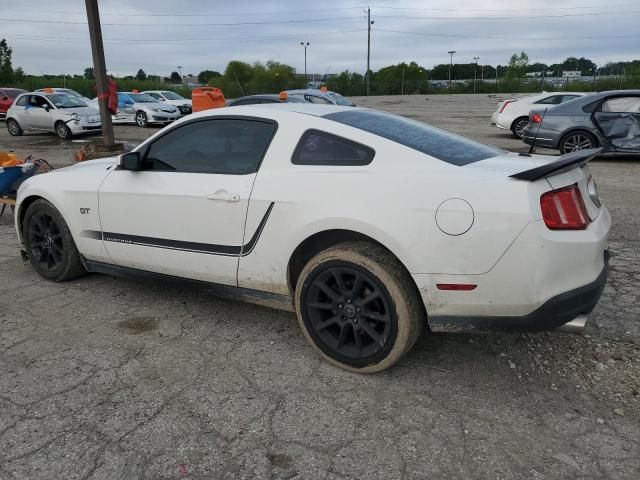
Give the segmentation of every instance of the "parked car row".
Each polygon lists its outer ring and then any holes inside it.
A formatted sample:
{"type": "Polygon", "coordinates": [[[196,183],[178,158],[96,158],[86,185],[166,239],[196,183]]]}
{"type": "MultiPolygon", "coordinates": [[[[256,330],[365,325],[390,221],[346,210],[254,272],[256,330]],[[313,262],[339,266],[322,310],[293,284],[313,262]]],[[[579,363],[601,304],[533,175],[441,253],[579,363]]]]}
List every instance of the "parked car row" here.
{"type": "MultiPolygon", "coordinates": [[[[70,89],[64,88],[47,88],[29,92],[18,89],[0,89],[0,118],[6,117],[6,125],[10,134],[16,136],[22,135],[26,131],[46,131],[55,132],[60,138],[67,139],[79,134],[95,132],[101,130],[101,122],[97,97],[91,100],[70,89]]],[[[192,101],[174,92],[166,90],[151,90],[142,92],[118,92],[118,104],[116,113],[111,117],[114,124],[136,124],[142,128],[152,124],[165,125],[193,112],[192,101]]],[[[245,96],[228,102],[226,106],[233,106],[272,103],[311,103],[329,105],[355,106],[352,102],[334,91],[308,89],[286,91],[276,95],[257,95],[245,96]]]]}
{"type": "Polygon", "coordinates": [[[511,131],[514,137],[522,139],[528,145],[559,150],[562,154],[599,147],[604,147],[603,154],[610,155],[640,155],[640,90],[621,90],[588,94],[576,92],[548,92],[538,95],[499,102],[497,109],[492,116],[491,124],[499,128],[511,131]]]}

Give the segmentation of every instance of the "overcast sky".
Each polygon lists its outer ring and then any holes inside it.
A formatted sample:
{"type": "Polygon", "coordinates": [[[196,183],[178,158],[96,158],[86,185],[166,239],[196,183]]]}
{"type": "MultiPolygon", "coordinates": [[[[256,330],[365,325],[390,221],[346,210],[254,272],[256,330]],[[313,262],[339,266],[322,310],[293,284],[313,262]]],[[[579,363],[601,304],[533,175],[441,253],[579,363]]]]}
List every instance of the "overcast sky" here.
{"type": "MultiPolygon", "coordinates": [[[[271,1],[267,0],[210,1],[200,0],[104,0],[100,3],[108,71],[119,76],[134,74],[140,67],[147,72],[167,76],[181,64],[183,74],[196,74],[205,69],[222,71],[230,59],[249,62],[274,60],[292,65],[301,73],[304,69],[304,53],[301,41],[310,42],[308,53],[308,73],[335,73],[346,69],[365,72],[367,39],[365,4],[344,0],[325,0],[310,3],[290,0],[271,1]]],[[[428,68],[449,61],[448,50],[457,50],[454,62],[470,63],[475,55],[481,64],[505,64],[512,53],[525,50],[532,62],[556,63],[570,56],[586,56],[602,66],[605,62],[640,58],[640,1],[632,0],[460,0],[453,2],[446,0],[372,1],[371,66],[373,70],[403,61],[415,61],[428,68]]],[[[92,64],[84,0],[31,0],[27,2],[0,2],[0,38],[5,36],[14,50],[13,64],[29,73],[79,73],[92,64]]]]}

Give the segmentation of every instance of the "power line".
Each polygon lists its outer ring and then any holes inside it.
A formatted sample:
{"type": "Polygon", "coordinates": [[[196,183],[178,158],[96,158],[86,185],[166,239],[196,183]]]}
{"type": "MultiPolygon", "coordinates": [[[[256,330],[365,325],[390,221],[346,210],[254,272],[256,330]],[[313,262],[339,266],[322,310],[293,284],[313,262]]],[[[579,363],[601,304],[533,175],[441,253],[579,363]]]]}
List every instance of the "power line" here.
{"type": "MultiPolygon", "coordinates": [[[[149,39],[145,38],[133,39],[124,38],[108,39],[104,39],[105,43],[126,44],[133,42],[139,43],[160,44],[191,43],[214,42],[231,42],[280,39],[298,37],[302,35],[313,37],[336,34],[341,34],[359,32],[365,31],[367,29],[361,28],[359,29],[299,33],[282,35],[260,36],[251,36],[215,38],[208,38],[172,39],[168,38],[160,39],[149,39]]],[[[15,34],[9,37],[24,40],[58,40],[73,43],[83,42],[88,39],[84,37],[52,36],[15,34]]]]}
{"type": "Polygon", "coordinates": [[[600,16],[607,15],[623,15],[636,14],[640,13],[640,10],[633,10],[635,11],[615,12],[602,12],[567,14],[547,15],[525,16],[511,16],[489,17],[490,16],[480,17],[475,16],[469,17],[447,17],[425,16],[412,16],[390,15],[377,15],[378,18],[391,18],[398,19],[421,20],[511,20],[522,19],[526,20],[535,19],[560,18],[573,17],[600,16]]]}
{"type": "MultiPolygon", "coordinates": [[[[260,12],[217,13],[195,13],[195,14],[181,13],[100,13],[101,17],[105,16],[116,17],[120,16],[123,17],[209,17],[232,16],[247,16],[270,15],[278,15],[298,13],[312,13],[361,9],[361,6],[356,6],[352,7],[327,8],[317,9],[295,10],[260,12]]],[[[1,8],[0,11],[6,11],[19,13],[26,12],[35,12],[53,14],[76,15],[85,15],[85,12],[78,12],[54,10],[1,8]]]]}
{"type": "MultiPolygon", "coordinates": [[[[101,26],[118,26],[141,27],[184,27],[213,26],[227,26],[250,25],[282,24],[297,23],[308,23],[330,21],[353,19],[361,19],[361,16],[349,16],[347,17],[337,17],[314,19],[280,20],[268,21],[244,22],[216,23],[205,23],[170,24],[168,23],[158,24],[116,23],[103,22],[101,26]]],[[[0,18],[0,21],[5,22],[39,23],[54,24],[79,25],[87,25],[87,22],[69,21],[43,20],[4,18],[0,18]]]]}
{"type": "MultiPolygon", "coordinates": [[[[400,31],[396,30],[382,29],[378,28],[375,32],[384,32],[402,34],[415,35],[433,37],[473,39],[502,40],[513,40],[514,36],[486,36],[474,35],[452,34],[431,33],[421,32],[400,31]]],[[[585,36],[572,36],[571,39],[581,39],[592,40],[618,38],[625,38],[640,37],[640,34],[626,34],[622,35],[585,36]]],[[[522,40],[565,40],[567,36],[561,37],[529,37],[518,34],[517,39],[522,40]]]]}
{"type": "MultiPolygon", "coordinates": [[[[406,7],[380,6],[375,7],[376,9],[395,10],[405,10],[428,11],[460,12],[513,12],[536,11],[565,10],[575,10],[576,8],[587,9],[596,9],[603,8],[603,5],[592,6],[576,5],[577,6],[565,7],[528,8],[512,9],[492,9],[488,8],[484,9],[458,9],[436,8],[406,7]]],[[[606,5],[607,8],[616,8],[637,7],[637,3],[635,4],[628,4],[606,5]]]]}

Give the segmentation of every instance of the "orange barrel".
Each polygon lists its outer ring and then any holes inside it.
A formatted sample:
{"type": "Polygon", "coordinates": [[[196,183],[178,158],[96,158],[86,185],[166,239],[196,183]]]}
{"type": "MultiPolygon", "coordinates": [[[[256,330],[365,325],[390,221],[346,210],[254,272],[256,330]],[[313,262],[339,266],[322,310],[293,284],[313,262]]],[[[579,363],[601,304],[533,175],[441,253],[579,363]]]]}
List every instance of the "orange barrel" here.
{"type": "Polygon", "coordinates": [[[192,111],[196,112],[209,109],[225,107],[226,103],[223,93],[218,87],[197,87],[192,92],[192,111]]]}

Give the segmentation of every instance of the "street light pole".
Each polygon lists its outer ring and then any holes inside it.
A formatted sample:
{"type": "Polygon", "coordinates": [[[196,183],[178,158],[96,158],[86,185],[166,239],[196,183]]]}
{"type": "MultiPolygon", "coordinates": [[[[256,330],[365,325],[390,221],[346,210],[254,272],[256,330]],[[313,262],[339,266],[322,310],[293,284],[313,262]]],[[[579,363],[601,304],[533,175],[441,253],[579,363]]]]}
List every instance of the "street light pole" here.
{"type": "Polygon", "coordinates": [[[182,71],[181,73],[182,66],[177,66],[177,68],[179,72],[180,80],[182,86],[184,84],[183,80],[182,71]]]}
{"type": "Polygon", "coordinates": [[[473,86],[474,90],[474,94],[476,93],[476,89],[477,71],[478,61],[480,57],[476,56],[472,58],[475,60],[474,73],[474,81],[473,86]]]}
{"type": "Polygon", "coordinates": [[[367,28],[368,32],[367,43],[367,60],[366,83],[366,95],[369,96],[370,92],[370,43],[371,25],[374,24],[374,21],[371,21],[370,13],[370,9],[368,6],[367,11],[367,28]]]}
{"type": "Polygon", "coordinates": [[[304,48],[304,68],[305,82],[307,82],[308,84],[307,71],[307,47],[311,45],[310,44],[309,42],[300,42],[300,46],[301,44],[304,48]]]}
{"type": "Polygon", "coordinates": [[[449,55],[450,53],[450,58],[449,77],[449,93],[451,93],[452,74],[453,62],[453,55],[457,52],[453,50],[452,51],[448,51],[449,55]]]}

